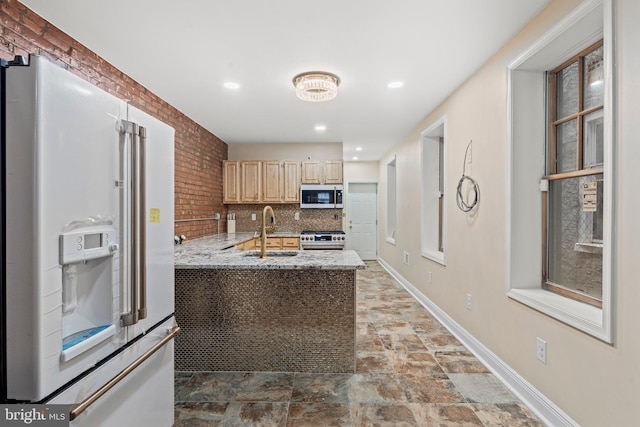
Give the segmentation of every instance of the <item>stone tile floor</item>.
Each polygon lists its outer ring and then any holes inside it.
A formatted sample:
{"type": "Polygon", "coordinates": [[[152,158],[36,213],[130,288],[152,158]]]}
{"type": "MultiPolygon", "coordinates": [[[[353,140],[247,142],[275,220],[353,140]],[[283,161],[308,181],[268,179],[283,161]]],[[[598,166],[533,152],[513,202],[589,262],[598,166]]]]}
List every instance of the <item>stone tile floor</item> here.
{"type": "Polygon", "coordinates": [[[355,374],[268,373],[262,372],[175,372],[175,426],[341,426],[365,427],[434,426],[540,426],[544,425],[515,396],[376,262],[367,262],[366,270],[357,272],[357,357],[355,374]]]}

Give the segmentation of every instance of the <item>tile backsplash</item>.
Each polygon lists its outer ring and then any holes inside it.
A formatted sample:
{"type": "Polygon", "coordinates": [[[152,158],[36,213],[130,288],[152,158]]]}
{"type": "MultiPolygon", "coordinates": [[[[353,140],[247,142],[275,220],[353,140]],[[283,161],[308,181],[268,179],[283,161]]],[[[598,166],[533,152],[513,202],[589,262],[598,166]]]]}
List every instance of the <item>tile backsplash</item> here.
{"type": "MultiPolygon", "coordinates": [[[[276,222],[276,228],[275,232],[287,232],[298,233],[304,230],[342,230],[342,209],[301,209],[299,205],[295,204],[285,204],[277,205],[270,205],[274,211],[276,222]],[[299,215],[299,219],[295,220],[297,212],[299,215]]],[[[236,218],[236,232],[251,232],[260,230],[262,211],[266,205],[262,204],[252,204],[250,205],[228,205],[228,214],[235,214],[236,218]],[[252,221],[252,214],[256,214],[256,220],[252,221]]]]}

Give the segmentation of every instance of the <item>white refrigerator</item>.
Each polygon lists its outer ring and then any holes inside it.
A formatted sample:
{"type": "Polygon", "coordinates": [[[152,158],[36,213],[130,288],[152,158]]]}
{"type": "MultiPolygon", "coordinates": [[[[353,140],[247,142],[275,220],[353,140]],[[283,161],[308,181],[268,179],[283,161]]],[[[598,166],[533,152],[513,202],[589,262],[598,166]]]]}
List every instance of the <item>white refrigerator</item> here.
{"type": "Polygon", "coordinates": [[[2,256],[2,375],[3,399],[5,403],[72,404],[71,425],[88,426],[173,425],[173,338],[179,331],[174,320],[174,129],[42,57],[31,55],[28,66],[12,65],[2,69],[3,125],[2,158],[2,256]]]}

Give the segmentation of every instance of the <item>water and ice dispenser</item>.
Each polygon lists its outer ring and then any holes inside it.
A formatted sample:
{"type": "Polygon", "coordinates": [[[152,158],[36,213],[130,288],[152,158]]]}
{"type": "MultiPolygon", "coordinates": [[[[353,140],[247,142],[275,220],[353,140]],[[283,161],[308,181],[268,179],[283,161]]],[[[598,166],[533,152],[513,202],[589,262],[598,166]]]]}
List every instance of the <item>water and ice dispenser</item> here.
{"type": "Polygon", "coordinates": [[[114,266],[116,259],[113,255],[118,251],[117,230],[112,224],[78,224],[59,235],[59,261],[62,266],[62,344],[61,362],[65,362],[81,354],[114,335],[116,331],[113,312],[114,266]]]}

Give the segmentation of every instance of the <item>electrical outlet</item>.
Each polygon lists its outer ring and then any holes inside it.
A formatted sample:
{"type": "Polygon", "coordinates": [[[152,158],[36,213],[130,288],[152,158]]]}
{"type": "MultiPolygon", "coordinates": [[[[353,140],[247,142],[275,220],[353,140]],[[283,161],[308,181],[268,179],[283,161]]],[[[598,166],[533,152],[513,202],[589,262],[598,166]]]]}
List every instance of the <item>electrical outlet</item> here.
{"type": "Polygon", "coordinates": [[[409,265],[409,253],[406,251],[404,251],[403,254],[403,263],[407,265],[409,265]]]}
{"type": "Polygon", "coordinates": [[[469,310],[473,309],[472,308],[472,298],[471,294],[466,294],[466,308],[469,310]]]}
{"type": "Polygon", "coordinates": [[[251,214],[251,219],[252,221],[256,221],[256,214],[254,213],[251,214]]]}
{"type": "Polygon", "coordinates": [[[430,283],[431,285],[432,281],[432,273],[430,270],[428,273],[428,283],[430,283]]]}
{"type": "Polygon", "coordinates": [[[541,362],[546,365],[547,355],[547,342],[538,337],[537,336],[536,347],[536,358],[541,362]]]}

